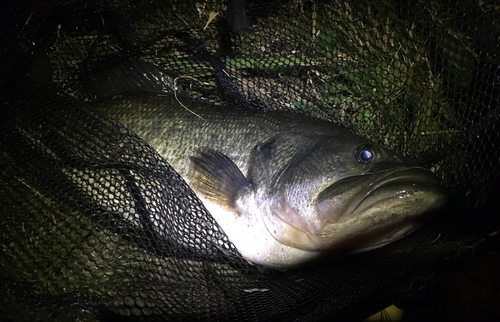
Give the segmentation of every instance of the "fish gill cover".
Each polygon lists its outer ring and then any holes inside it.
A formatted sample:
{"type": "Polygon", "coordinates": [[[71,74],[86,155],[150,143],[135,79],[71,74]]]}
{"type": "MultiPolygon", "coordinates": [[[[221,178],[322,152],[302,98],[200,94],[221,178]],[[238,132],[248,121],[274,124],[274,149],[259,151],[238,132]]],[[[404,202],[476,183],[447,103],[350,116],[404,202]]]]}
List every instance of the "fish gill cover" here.
{"type": "MultiPolygon", "coordinates": [[[[203,1],[16,1],[1,3],[0,36],[0,77],[2,109],[0,227],[0,314],[5,321],[178,321],[183,320],[314,321],[326,319],[360,320],[393,302],[409,306],[430,285],[451,269],[487,251],[498,253],[494,233],[500,226],[498,215],[500,90],[500,8],[495,1],[468,1],[452,4],[447,1],[203,1]],[[174,91],[185,108],[208,103],[215,110],[237,105],[248,113],[287,111],[328,120],[432,170],[448,191],[451,207],[432,217],[417,231],[382,248],[300,268],[280,270],[248,262],[183,178],[170,165],[155,142],[175,137],[149,138],[133,126],[135,119],[117,121],[112,112],[95,109],[96,103],[140,90],[170,97],[174,91]]],[[[244,178],[235,181],[256,185],[267,177],[243,171],[244,178]]],[[[264,156],[275,151],[272,140],[257,145],[264,156]]],[[[323,201],[332,188],[318,195],[320,210],[333,207],[323,201]]],[[[147,123],[163,120],[153,113],[147,123]]],[[[362,144],[362,153],[373,153],[362,144]]],[[[264,169],[280,166],[269,162],[264,169]]]]}

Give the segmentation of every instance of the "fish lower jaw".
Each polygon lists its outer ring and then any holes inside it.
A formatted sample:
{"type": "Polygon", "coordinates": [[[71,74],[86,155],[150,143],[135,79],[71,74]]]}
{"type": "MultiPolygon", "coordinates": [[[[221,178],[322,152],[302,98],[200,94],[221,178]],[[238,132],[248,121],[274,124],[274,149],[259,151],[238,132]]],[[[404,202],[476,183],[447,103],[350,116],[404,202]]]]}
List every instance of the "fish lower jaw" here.
{"type": "Polygon", "coordinates": [[[343,249],[349,253],[356,253],[363,252],[378,248],[393,242],[411,233],[421,226],[421,221],[424,216],[431,213],[442,206],[444,202],[443,196],[425,191],[414,191],[408,194],[400,194],[393,197],[382,198],[359,207],[352,213],[343,217],[341,222],[338,222],[329,227],[327,236],[338,236],[337,242],[332,244],[331,249],[343,249]]]}
{"type": "Polygon", "coordinates": [[[391,234],[387,235],[379,240],[376,241],[364,247],[358,248],[350,253],[353,254],[360,253],[377,249],[394,242],[404,237],[417,230],[421,225],[414,223],[412,223],[405,226],[391,234]]]}

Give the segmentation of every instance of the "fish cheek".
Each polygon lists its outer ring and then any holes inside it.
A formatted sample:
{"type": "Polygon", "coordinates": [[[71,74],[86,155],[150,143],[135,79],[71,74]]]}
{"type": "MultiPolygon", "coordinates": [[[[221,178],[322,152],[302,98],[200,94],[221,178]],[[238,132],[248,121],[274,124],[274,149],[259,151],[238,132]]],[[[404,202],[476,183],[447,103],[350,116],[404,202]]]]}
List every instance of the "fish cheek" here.
{"type": "Polygon", "coordinates": [[[336,223],[337,222],[350,213],[359,201],[358,198],[363,198],[362,191],[366,186],[367,179],[362,176],[354,176],[352,177],[348,177],[337,181],[319,193],[316,200],[316,207],[319,213],[326,220],[332,223],[336,223]]]}
{"type": "Polygon", "coordinates": [[[269,199],[262,204],[262,215],[264,223],[269,233],[280,243],[290,247],[308,251],[316,251],[318,250],[313,239],[311,238],[306,230],[307,226],[304,223],[300,222],[299,216],[294,209],[283,200],[269,199]],[[293,225],[282,218],[295,219],[293,225]]]}

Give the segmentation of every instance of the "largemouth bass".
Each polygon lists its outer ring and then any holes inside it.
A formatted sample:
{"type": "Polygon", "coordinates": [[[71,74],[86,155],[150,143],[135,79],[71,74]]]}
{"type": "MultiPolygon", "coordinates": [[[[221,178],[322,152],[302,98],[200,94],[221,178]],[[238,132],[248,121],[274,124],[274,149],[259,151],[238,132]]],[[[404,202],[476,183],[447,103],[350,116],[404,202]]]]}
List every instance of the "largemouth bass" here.
{"type": "Polygon", "coordinates": [[[388,150],[333,123],[290,112],[247,111],[234,107],[222,107],[183,99],[184,107],[170,94],[143,93],[122,96],[95,104],[98,110],[122,123],[149,143],[187,182],[196,193],[243,257],[249,261],[270,267],[283,268],[294,267],[319,258],[333,256],[337,253],[357,252],[380,247],[402,237],[418,227],[421,216],[443,205],[444,194],[436,175],[409,159],[388,150]]]}

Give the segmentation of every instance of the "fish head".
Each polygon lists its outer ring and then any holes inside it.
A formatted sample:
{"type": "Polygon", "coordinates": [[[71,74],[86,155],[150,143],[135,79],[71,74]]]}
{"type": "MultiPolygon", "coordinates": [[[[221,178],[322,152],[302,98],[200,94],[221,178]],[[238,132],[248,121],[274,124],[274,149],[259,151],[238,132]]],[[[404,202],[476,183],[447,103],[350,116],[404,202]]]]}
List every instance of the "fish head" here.
{"type": "Polygon", "coordinates": [[[257,145],[252,153],[248,177],[254,186],[256,202],[260,209],[267,229],[276,240],[287,246],[309,251],[330,251],[357,252],[383,246],[407,234],[417,227],[422,216],[442,206],[445,201],[445,193],[436,176],[429,170],[419,166],[415,161],[384,148],[366,139],[340,128],[331,133],[303,132],[281,133],[262,144],[257,145]]]}

